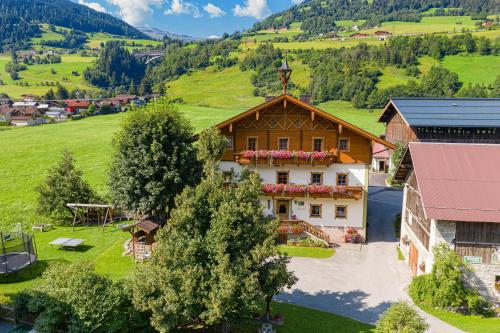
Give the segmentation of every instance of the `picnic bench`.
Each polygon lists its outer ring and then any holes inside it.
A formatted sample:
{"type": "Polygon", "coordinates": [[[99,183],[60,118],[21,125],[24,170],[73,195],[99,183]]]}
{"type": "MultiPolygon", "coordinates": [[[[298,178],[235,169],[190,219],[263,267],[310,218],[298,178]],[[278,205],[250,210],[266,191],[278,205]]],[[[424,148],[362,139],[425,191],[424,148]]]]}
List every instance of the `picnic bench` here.
{"type": "Polygon", "coordinates": [[[85,240],[83,239],[70,238],[60,237],[49,243],[49,245],[57,246],[61,249],[66,248],[70,249],[68,248],[74,249],[83,244],[84,244],[85,240]]]}

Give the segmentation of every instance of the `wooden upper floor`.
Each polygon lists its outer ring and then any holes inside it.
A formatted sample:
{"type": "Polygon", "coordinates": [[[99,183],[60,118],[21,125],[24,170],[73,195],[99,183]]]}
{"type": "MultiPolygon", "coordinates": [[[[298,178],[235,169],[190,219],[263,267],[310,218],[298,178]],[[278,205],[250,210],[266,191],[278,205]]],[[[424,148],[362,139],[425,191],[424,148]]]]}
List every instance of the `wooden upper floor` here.
{"type": "Polygon", "coordinates": [[[282,95],[225,121],[216,127],[228,138],[229,144],[223,157],[224,161],[235,161],[241,164],[260,163],[285,164],[307,164],[358,163],[367,164],[371,163],[372,153],[372,142],[377,142],[391,149],[396,148],[392,144],[341,119],[288,95],[282,95]]]}

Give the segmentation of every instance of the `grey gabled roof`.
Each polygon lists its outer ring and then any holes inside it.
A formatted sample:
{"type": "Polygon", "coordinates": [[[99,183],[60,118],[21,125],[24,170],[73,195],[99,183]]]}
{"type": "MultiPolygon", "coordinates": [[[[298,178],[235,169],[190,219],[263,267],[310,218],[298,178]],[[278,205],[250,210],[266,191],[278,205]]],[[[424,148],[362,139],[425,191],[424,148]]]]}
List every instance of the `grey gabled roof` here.
{"type": "Polygon", "coordinates": [[[388,121],[392,112],[392,108],[396,109],[410,126],[421,127],[500,127],[500,98],[393,98],[388,105],[378,121],[384,122],[388,121]]]}

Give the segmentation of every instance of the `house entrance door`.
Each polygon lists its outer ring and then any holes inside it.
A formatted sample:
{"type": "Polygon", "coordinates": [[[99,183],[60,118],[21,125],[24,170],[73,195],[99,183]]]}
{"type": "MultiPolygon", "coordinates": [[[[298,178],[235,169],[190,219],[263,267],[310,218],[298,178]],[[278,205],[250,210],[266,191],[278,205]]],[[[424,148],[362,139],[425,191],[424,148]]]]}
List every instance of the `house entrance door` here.
{"type": "Polygon", "coordinates": [[[409,262],[410,268],[411,266],[413,276],[416,276],[417,274],[418,260],[418,252],[413,242],[410,242],[409,262]]]}
{"type": "Polygon", "coordinates": [[[276,214],[279,216],[280,220],[288,220],[289,218],[289,200],[277,200],[276,207],[276,214]]]}

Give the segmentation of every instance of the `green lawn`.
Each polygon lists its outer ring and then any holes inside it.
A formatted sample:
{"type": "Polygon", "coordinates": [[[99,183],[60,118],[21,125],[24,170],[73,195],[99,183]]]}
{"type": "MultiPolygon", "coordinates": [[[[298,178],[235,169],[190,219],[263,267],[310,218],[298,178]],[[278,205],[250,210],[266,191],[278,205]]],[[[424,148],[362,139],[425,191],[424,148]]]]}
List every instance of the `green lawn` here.
{"type": "Polygon", "coordinates": [[[492,318],[487,318],[476,316],[466,316],[451,312],[443,310],[433,309],[434,308],[420,306],[423,310],[436,317],[464,331],[472,333],[496,333],[500,332],[500,317],[492,318]]]}
{"type": "Polygon", "coordinates": [[[281,245],[279,247],[280,252],[292,257],[298,257],[321,258],[328,258],[334,255],[335,251],[334,249],[330,248],[306,247],[281,245]]]}
{"type": "Polygon", "coordinates": [[[135,264],[131,257],[121,255],[124,251],[123,244],[130,236],[129,232],[124,232],[112,226],[108,226],[103,229],[95,226],[87,227],[79,225],[73,232],[71,227],[57,227],[51,231],[34,233],[36,246],[39,259],[38,263],[32,267],[32,271],[28,268],[24,269],[21,273],[10,276],[8,281],[5,277],[0,277],[0,283],[2,283],[0,290],[2,294],[12,294],[37,283],[41,274],[46,268],[54,263],[59,262],[89,261],[95,263],[97,272],[105,275],[115,280],[132,276],[135,264]],[[48,244],[59,237],[79,238],[85,240],[84,245],[77,250],[62,250],[48,244]]]}
{"type": "Polygon", "coordinates": [[[493,83],[498,75],[500,75],[500,56],[490,55],[486,56],[472,55],[456,55],[454,56],[447,56],[442,61],[443,66],[453,72],[457,73],[461,82],[465,85],[472,83],[472,84],[481,83],[486,84],[493,83]]]}
{"type": "Polygon", "coordinates": [[[277,333],[303,333],[308,332],[313,333],[366,333],[373,332],[373,326],[344,317],[321,311],[284,303],[274,302],[272,305],[272,309],[273,313],[279,313],[283,315],[285,319],[285,323],[282,327],[277,325],[277,333]]]}
{"type": "Polygon", "coordinates": [[[382,74],[377,85],[378,89],[383,89],[394,86],[406,84],[408,80],[416,78],[406,75],[406,70],[403,68],[399,68],[393,65],[389,65],[382,69],[382,74]]]}
{"type": "Polygon", "coordinates": [[[83,57],[77,54],[69,55],[68,54],[62,55],[62,62],[58,64],[48,64],[32,65],[26,70],[19,72],[20,80],[14,81],[11,79],[9,74],[5,72],[4,67],[11,59],[10,54],[0,54],[0,78],[4,83],[0,88],[0,92],[6,93],[13,98],[17,98],[24,94],[28,93],[38,95],[44,95],[50,88],[55,89],[55,87],[58,82],[70,90],[77,88],[92,89],[84,79],[83,74],[84,70],[91,65],[95,61],[95,57],[83,57]],[[54,86],[41,86],[43,81],[44,85],[46,81],[54,86]],[[72,71],[76,71],[81,75],[77,76],[72,75],[72,71]],[[29,84],[29,86],[19,86],[21,82],[29,84]],[[55,69],[55,74],[51,74],[51,69],[55,69]]]}

